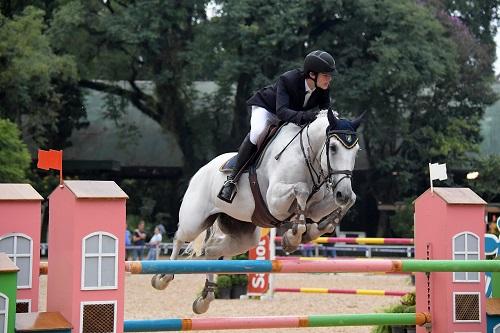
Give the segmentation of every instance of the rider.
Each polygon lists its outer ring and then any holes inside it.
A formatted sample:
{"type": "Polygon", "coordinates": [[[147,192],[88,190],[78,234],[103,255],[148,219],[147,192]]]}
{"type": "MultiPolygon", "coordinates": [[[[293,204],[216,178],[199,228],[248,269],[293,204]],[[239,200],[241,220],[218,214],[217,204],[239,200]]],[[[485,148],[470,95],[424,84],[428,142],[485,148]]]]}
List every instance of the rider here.
{"type": "Polygon", "coordinates": [[[332,73],[336,70],[334,58],[325,51],[317,50],[308,54],[304,59],[303,70],[295,69],[282,74],[274,84],[263,88],[258,91],[246,102],[251,109],[250,132],[243,141],[239,149],[235,166],[218,194],[218,198],[229,203],[233,202],[237,179],[240,170],[255,152],[257,143],[269,124],[281,122],[290,122],[301,125],[311,122],[316,118],[317,113],[316,108],[321,110],[330,108],[329,84],[332,78],[332,73]]]}

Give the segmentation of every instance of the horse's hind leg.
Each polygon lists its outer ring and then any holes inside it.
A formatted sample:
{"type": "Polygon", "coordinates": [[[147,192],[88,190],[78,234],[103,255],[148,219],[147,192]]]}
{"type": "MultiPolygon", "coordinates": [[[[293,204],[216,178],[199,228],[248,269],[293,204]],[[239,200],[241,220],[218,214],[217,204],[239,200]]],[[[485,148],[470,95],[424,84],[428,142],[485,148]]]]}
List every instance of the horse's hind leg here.
{"type": "MultiPolygon", "coordinates": [[[[151,283],[154,288],[158,290],[162,290],[166,288],[170,282],[174,279],[174,275],[172,274],[154,274],[151,280],[151,283]]],[[[179,240],[175,238],[174,237],[173,245],[172,254],[171,252],[170,260],[176,260],[180,251],[182,245],[183,245],[184,241],[179,240]]]]}
{"type": "MultiPolygon", "coordinates": [[[[218,222],[221,229],[215,231],[207,241],[205,248],[205,260],[216,259],[221,257],[232,256],[246,252],[249,249],[256,246],[259,242],[261,233],[260,229],[249,223],[238,223],[227,221],[225,217],[221,217],[218,222]],[[232,226],[228,228],[229,224],[232,226]]],[[[215,300],[215,289],[216,285],[213,273],[208,273],[204,288],[201,295],[193,303],[193,311],[197,314],[205,313],[208,309],[211,301],[215,300]]]]}
{"type": "MultiPolygon", "coordinates": [[[[213,273],[206,273],[206,279],[205,284],[201,294],[193,303],[192,308],[194,313],[199,314],[205,313],[208,309],[210,304],[215,298],[215,291],[216,285],[213,273]]],[[[215,259],[214,257],[209,259],[215,259]]]]}
{"type": "MultiPolygon", "coordinates": [[[[215,288],[218,286],[215,282],[215,273],[206,273],[206,279],[205,284],[200,296],[196,298],[192,305],[193,312],[197,314],[201,314],[206,312],[209,308],[210,304],[215,298],[215,288]]],[[[208,260],[219,259],[220,255],[211,252],[208,254],[205,246],[204,251],[205,254],[204,259],[208,260]]],[[[212,232],[210,237],[215,236],[213,232],[210,228],[208,232],[212,232]]]]}
{"type": "MultiPolygon", "coordinates": [[[[173,241],[173,247],[171,255],[169,260],[175,260],[177,259],[182,246],[186,242],[192,241],[207,228],[211,226],[214,222],[217,216],[213,215],[207,218],[200,226],[197,230],[193,232],[187,233],[179,226],[173,241]]],[[[156,289],[161,290],[165,289],[168,285],[174,278],[174,274],[155,274],[152,278],[151,282],[152,286],[156,289]]]]}
{"type": "Polygon", "coordinates": [[[231,257],[245,252],[249,249],[257,246],[261,235],[261,228],[257,227],[251,223],[243,222],[233,219],[227,215],[221,214],[217,222],[217,226],[214,225],[215,232],[207,239],[204,249],[206,258],[217,259],[221,257],[231,257]]]}

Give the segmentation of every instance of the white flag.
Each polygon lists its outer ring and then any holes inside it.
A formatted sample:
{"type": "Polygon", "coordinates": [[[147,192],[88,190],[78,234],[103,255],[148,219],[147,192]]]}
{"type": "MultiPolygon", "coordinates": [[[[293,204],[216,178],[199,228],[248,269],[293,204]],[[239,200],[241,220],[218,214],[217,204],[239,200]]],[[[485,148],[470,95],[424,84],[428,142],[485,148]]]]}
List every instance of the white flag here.
{"type": "Polygon", "coordinates": [[[429,163],[430,178],[431,182],[437,179],[442,180],[446,180],[447,178],[446,164],[441,164],[435,163],[431,164],[429,163]]]}

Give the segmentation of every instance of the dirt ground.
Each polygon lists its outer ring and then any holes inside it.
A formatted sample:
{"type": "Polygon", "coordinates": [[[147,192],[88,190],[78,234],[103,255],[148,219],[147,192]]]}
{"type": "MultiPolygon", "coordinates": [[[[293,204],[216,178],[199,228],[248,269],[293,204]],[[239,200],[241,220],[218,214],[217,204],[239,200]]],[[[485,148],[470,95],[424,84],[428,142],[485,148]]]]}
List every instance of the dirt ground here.
{"type": "MultiPolygon", "coordinates": [[[[272,300],[215,300],[206,314],[201,317],[218,316],[287,315],[302,315],[348,313],[363,313],[376,312],[399,301],[399,297],[372,296],[337,294],[277,293],[272,300]]],[[[191,309],[192,303],[203,286],[205,275],[177,275],[166,290],[160,291],[153,289],[150,285],[150,275],[133,275],[127,274],[125,278],[126,291],[125,296],[125,319],[191,318],[196,316],[191,309]]],[[[359,289],[384,289],[394,291],[410,291],[414,289],[408,276],[396,275],[364,274],[274,274],[275,287],[305,287],[359,289]]],[[[254,330],[239,330],[236,332],[345,332],[353,333],[370,332],[371,327],[359,327],[307,328],[254,330]]],[[[46,309],[46,276],[41,276],[40,312],[46,309]]],[[[206,332],[228,332],[219,330],[206,332]]]]}

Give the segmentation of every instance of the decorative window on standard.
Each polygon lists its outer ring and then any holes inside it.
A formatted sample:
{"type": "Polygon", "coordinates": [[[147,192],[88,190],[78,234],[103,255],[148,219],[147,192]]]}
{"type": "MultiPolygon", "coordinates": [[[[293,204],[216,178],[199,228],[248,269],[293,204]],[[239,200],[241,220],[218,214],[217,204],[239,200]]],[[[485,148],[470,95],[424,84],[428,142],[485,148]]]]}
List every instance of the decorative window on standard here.
{"type": "MultiPolygon", "coordinates": [[[[453,237],[453,260],[478,260],[480,252],[480,241],[478,236],[472,233],[466,232],[458,234],[453,237]]],[[[453,282],[479,282],[480,272],[453,272],[453,282]]]]}
{"type": "Polygon", "coordinates": [[[0,293],[0,333],[6,333],[7,331],[7,321],[8,303],[8,299],[5,294],[0,293]]]}
{"type": "Polygon", "coordinates": [[[81,288],[86,290],[101,289],[117,289],[117,273],[118,241],[116,237],[106,232],[97,232],[87,236],[82,240],[83,244],[82,272],[82,279],[81,288]]]}
{"type": "Polygon", "coordinates": [[[18,289],[24,289],[31,288],[32,280],[32,248],[33,240],[28,236],[23,234],[16,233],[12,234],[9,234],[0,238],[0,252],[4,252],[13,261],[16,266],[20,269],[17,276],[17,285],[18,289]]]}

